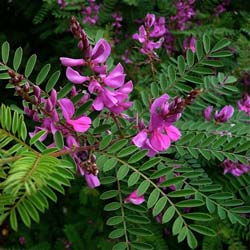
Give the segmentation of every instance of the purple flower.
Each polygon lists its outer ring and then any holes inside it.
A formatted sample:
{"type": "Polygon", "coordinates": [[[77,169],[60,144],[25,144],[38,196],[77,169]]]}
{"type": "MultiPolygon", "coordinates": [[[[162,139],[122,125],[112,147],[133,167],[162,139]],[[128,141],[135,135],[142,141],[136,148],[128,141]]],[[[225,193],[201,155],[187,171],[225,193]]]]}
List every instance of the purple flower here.
{"type": "Polygon", "coordinates": [[[137,191],[138,190],[134,190],[126,199],[125,197],[124,203],[131,203],[135,205],[139,205],[143,203],[145,200],[143,194],[142,196],[138,196],[137,191]]]}
{"type": "Polygon", "coordinates": [[[234,176],[241,176],[241,175],[250,171],[250,165],[245,165],[241,163],[237,162],[233,162],[227,159],[227,160],[224,161],[222,165],[224,168],[224,174],[229,173],[230,173],[234,176]]]}
{"type": "Polygon", "coordinates": [[[60,106],[62,110],[63,115],[67,123],[67,124],[71,125],[76,132],[86,132],[89,128],[91,124],[91,120],[90,118],[86,116],[82,116],[79,118],[75,119],[71,119],[73,116],[75,112],[75,109],[73,104],[71,100],[66,98],[63,98],[58,101],[60,106]]]}
{"type": "Polygon", "coordinates": [[[100,183],[99,179],[96,175],[92,174],[85,173],[85,179],[89,187],[92,189],[96,187],[100,186],[101,183],[100,183]]]}
{"type": "Polygon", "coordinates": [[[211,115],[213,108],[213,106],[209,106],[203,111],[203,115],[204,117],[207,121],[211,121],[211,115]]]}
{"type": "Polygon", "coordinates": [[[109,44],[106,40],[102,39],[100,39],[96,44],[89,56],[86,60],[82,59],[75,59],[64,57],[60,57],[60,59],[61,63],[65,66],[67,66],[66,75],[67,79],[73,83],[78,84],[80,84],[90,79],[88,78],[90,77],[83,76],[77,71],[71,68],[71,67],[78,66],[82,66],[87,64],[92,70],[98,73],[105,73],[106,71],[106,66],[102,64],[105,63],[110,54],[111,50],[111,48],[109,44]]]}
{"type": "Polygon", "coordinates": [[[164,40],[164,37],[163,37],[166,32],[165,19],[164,17],[156,18],[154,14],[147,14],[145,20],[144,25],[139,26],[139,32],[134,34],[132,37],[133,39],[137,40],[142,44],[142,48],[140,49],[141,53],[152,56],[157,56],[154,51],[154,49],[158,49],[161,47],[164,40]],[[157,40],[152,40],[152,38],[160,38],[157,40]]]}
{"type": "Polygon", "coordinates": [[[153,156],[159,152],[164,151],[170,147],[172,141],[176,141],[180,138],[181,134],[179,130],[168,121],[168,114],[170,113],[168,101],[169,96],[165,94],[155,100],[152,105],[150,111],[151,115],[148,128],[143,129],[133,138],[132,142],[140,148],[149,149],[148,156],[153,156]]]}
{"type": "Polygon", "coordinates": [[[88,89],[90,93],[97,93],[97,96],[94,101],[93,104],[94,109],[100,111],[105,107],[117,114],[118,114],[127,109],[132,105],[132,102],[124,102],[128,98],[128,94],[133,90],[133,85],[131,81],[124,84],[125,78],[124,70],[121,64],[118,64],[112,71],[109,75],[99,75],[103,82],[99,82],[94,78],[90,83],[88,89]]]}
{"type": "Polygon", "coordinates": [[[239,111],[244,111],[247,116],[250,116],[250,95],[246,93],[243,96],[243,98],[237,102],[237,105],[239,109],[239,111]]]}
{"type": "Polygon", "coordinates": [[[184,39],[183,44],[183,48],[185,52],[187,49],[191,49],[194,54],[196,50],[195,45],[196,41],[195,37],[191,36],[192,37],[186,38],[184,39]]]}
{"type": "Polygon", "coordinates": [[[216,111],[214,117],[216,122],[222,123],[227,121],[232,117],[234,112],[234,108],[230,105],[227,105],[220,110],[221,111],[216,111]]]}
{"type": "Polygon", "coordinates": [[[100,7],[100,5],[95,3],[95,0],[89,0],[89,6],[84,7],[82,11],[83,16],[84,14],[83,23],[93,24],[91,25],[93,25],[97,23],[98,19],[98,15],[100,7]]]}

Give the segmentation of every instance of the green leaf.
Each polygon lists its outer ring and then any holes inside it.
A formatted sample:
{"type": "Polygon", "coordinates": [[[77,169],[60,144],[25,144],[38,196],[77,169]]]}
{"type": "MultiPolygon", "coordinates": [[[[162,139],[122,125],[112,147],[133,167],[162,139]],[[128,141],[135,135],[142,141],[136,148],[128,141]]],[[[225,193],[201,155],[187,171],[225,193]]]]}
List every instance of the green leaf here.
{"type": "Polygon", "coordinates": [[[169,187],[169,186],[178,184],[184,181],[185,179],[185,177],[180,176],[176,176],[178,177],[170,178],[169,179],[165,181],[160,184],[160,187],[169,187]]]}
{"type": "Polygon", "coordinates": [[[154,98],[157,98],[159,95],[159,89],[157,84],[156,83],[152,83],[151,86],[151,92],[154,98]]]}
{"type": "Polygon", "coordinates": [[[43,66],[43,67],[38,74],[35,81],[36,84],[39,85],[45,80],[50,70],[51,66],[50,64],[47,64],[43,66]]]}
{"type": "Polygon", "coordinates": [[[140,174],[136,172],[135,172],[131,174],[128,180],[128,185],[129,187],[134,185],[138,182],[140,178],[140,174]]]}
{"type": "Polygon", "coordinates": [[[91,108],[93,101],[94,100],[90,99],[88,101],[83,104],[77,109],[75,114],[76,116],[77,117],[82,115],[91,109],[91,108]]]}
{"type": "Polygon", "coordinates": [[[210,50],[210,41],[209,37],[205,34],[203,36],[203,44],[205,52],[208,54],[210,50]]]}
{"type": "Polygon", "coordinates": [[[40,140],[40,138],[44,136],[47,132],[47,131],[42,130],[38,132],[30,139],[30,145],[34,144],[36,141],[40,140]]]}
{"type": "Polygon", "coordinates": [[[10,224],[12,229],[17,232],[18,227],[16,214],[16,210],[14,208],[10,213],[10,224]]]}
{"type": "Polygon", "coordinates": [[[120,180],[124,179],[127,175],[129,172],[129,167],[127,165],[123,165],[118,169],[117,174],[117,179],[120,180]]]}
{"type": "Polygon", "coordinates": [[[56,71],[52,74],[47,83],[45,89],[46,92],[48,93],[53,89],[57,82],[59,78],[61,73],[59,69],[58,71],[56,71]]]}
{"type": "Polygon", "coordinates": [[[105,135],[101,141],[99,147],[100,150],[102,150],[108,146],[109,146],[111,141],[112,141],[113,135],[111,134],[109,135],[105,135]]]}
{"type": "Polygon", "coordinates": [[[189,228],[193,229],[192,230],[197,232],[206,236],[212,237],[216,236],[216,232],[212,229],[205,226],[196,224],[191,224],[193,225],[189,225],[189,228]]]}
{"type": "Polygon", "coordinates": [[[133,145],[132,145],[130,146],[129,146],[121,150],[117,155],[117,156],[122,158],[123,157],[127,156],[133,153],[139,149],[135,146],[133,145]]]}
{"type": "Polygon", "coordinates": [[[188,66],[191,67],[193,66],[194,62],[194,54],[191,49],[188,49],[186,53],[187,61],[188,66]]]}
{"type": "Polygon", "coordinates": [[[142,228],[128,228],[127,231],[131,234],[138,236],[147,237],[152,236],[153,234],[150,230],[142,228]]]}
{"type": "Polygon", "coordinates": [[[19,204],[17,207],[17,209],[22,220],[27,227],[30,227],[31,223],[30,218],[26,210],[22,204],[19,204]]]}
{"type": "Polygon", "coordinates": [[[177,208],[178,207],[183,207],[181,208],[188,207],[198,207],[204,205],[204,202],[202,200],[190,199],[188,200],[184,200],[176,203],[177,208]]]}
{"type": "Polygon", "coordinates": [[[149,169],[150,168],[151,168],[160,162],[162,160],[159,158],[151,158],[150,160],[145,162],[139,169],[141,170],[139,171],[144,171],[149,169]]]}
{"type": "Polygon", "coordinates": [[[23,201],[23,204],[28,213],[33,220],[38,223],[39,221],[39,214],[35,208],[30,201],[26,199],[27,200],[23,201]]]}
{"type": "Polygon", "coordinates": [[[117,181],[115,177],[111,176],[107,176],[105,177],[101,177],[100,180],[101,184],[105,185],[113,183],[117,181]]]}
{"type": "Polygon", "coordinates": [[[182,216],[181,218],[180,216],[176,218],[174,222],[172,227],[172,231],[173,235],[177,235],[181,230],[183,225],[184,220],[183,222],[182,216]]]}
{"type": "Polygon", "coordinates": [[[147,155],[148,151],[149,150],[145,149],[143,150],[142,150],[134,154],[128,159],[128,163],[133,164],[131,163],[135,163],[142,159],[143,157],[147,155]]]}
{"type": "Polygon", "coordinates": [[[112,202],[110,203],[105,205],[104,207],[104,211],[114,211],[118,209],[120,209],[121,205],[119,202],[112,202]]]}
{"type": "Polygon", "coordinates": [[[57,96],[58,100],[66,96],[71,90],[73,86],[72,83],[68,83],[59,91],[57,96]]]}
{"type": "Polygon", "coordinates": [[[212,213],[214,212],[216,208],[213,202],[207,197],[206,200],[206,206],[209,212],[212,213]]]}
{"type": "MultiPolygon", "coordinates": [[[[176,79],[176,74],[175,69],[173,65],[169,65],[168,68],[168,75],[170,82],[174,82],[176,79]]],[[[185,68],[185,63],[184,66],[185,68]]]]}
{"type": "Polygon", "coordinates": [[[150,219],[144,216],[133,215],[129,215],[125,217],[126,220],[132,223],[141,224],[149,224],[151,222],[150,219]]]}
{"type": "Polygon", "coordinates": [[[233,198],[233,194],[228,192],[220,192],[222,193],[217,193],[209,195],[210,200],[211,199],[222,200],[229,199],[233,198]]]}
{"type": "Polygon", "coordinates": [[[198,244],[196,239],[194,235],[191,230],[188,230],[187,233],[187,239],[188,245],[191,249],[195,249],[196,248],[198,244]]]}
{"type": "Polygon", "coordinates": [[[169,197],[183,197],[192,195],[196,192],[194,190],[186,189],[182,190],[173,191],[169,193],[168,194],[169,197]]]}
{"type": "Polygon", "coordinates": [[[157,201],[160,195],[160,191],[158,189],[154,189],[149,196],[147,203],[147,206],[149,209],[153,207],[157,201]]]}
{"type": "Polygon", "coordinates": [[[153,209],[153,216],[156,216],[161,213],[161,212],[165,207],[167,203],[167,198],[164,196],[160,198],[157,202],[153,209]]]}
{"type": "Polygon", "coordinates": [[[13,62],[13,66],[15,71],[18,71],[19,68],[22,60],[23,51],[21,47],[19,47],[15,52],[13,62]]]}
{"type": "Polygon", "coordinates": [[[219,50],[229,46],[231,42],[230,41],[226,39],[223,39],[221,40],[215,44],[216,45],[212,48],[212,52],[215,52],[219,50]]]}
{"type": "Polygon", "coordinates": [[[124,229],[120,228],[118,229],[116,229],[112,231],[109,235],[109,238],[114,239],[119,238],[123,236],[125,232],[124,233],[124,229]]]}
{"type": "Polygon", "coordinates": [[[33,70],[36,63],[37,57],[34,53],[28,60],[25,68],[25,74],[24,72],[25,77],[27,77],[28,78],[31,74],[33,70]]]}
{"type": "Polygon", "coordinates": [[[115,197],[120,193],[116,190],[109,190],[105,192],[100,195],[100,199],[103,200],[110,199],[115,197]]]}
{"type": "Polygon", "coordinates": [[[62,133],[60,131],[56,131],[55,136],[55,143],[56,145],[59,149],[63,149],[64,145],[64,139],[62,133]]]}
{"type": "Polygon", "coordinates": [[[163,168],[159,170],[158,170],[151,175],[150,178],[151,179],[157,179],[167,174],[173,170],[173,168],[171,167],[165,167],[167,168],[163,168]]]}
{"type": "Polygon", "coordinates": [[[204,60],[200,63],[203,65],[214,67],[223,67],[223,66],[222,62],[214,60],[204,60]]]}
{"type": "Polygon", "coordinates": [[[128,141],[127,139],[124,139],[120,140],[116,142],[107,149],[108,153],[114,153],[118,151],[124,147],[126,144],[127,146],[128,141]]]}
{"type": "Polygon", "coordinates": [[[126,242],[121,242],[117,243],[117,244],[113,246],[112,250],[124,250],[128,248],[128,246],[126,242]]]}
{"type": "Polygon", "coordinates": [[[178,68],[180,75],[183,75],[185,70],[185,61],[183,56],[178,56],[177,60],[178,64],[178,68]]]}
{"type": "Polygon", "coordinates": [[[6,40],[2,45],[2,51],[1,49],[2,53],[2,60],[4,64],[7,64],[9,56],[10,46],[8,42],[6,40]]]}
{"type": "Polygon", "coordinates": [[[123,217],[121,216],[115,216],[110,218],[109,218],[106,223],[107,225],[112,226],[117,225],[123,222],[123,217]]]}
{"type": "Polygon", "coordinates": [[[8,72],[4,73],[0,73],[0,79],[5,80],[11,79],[11,78],[8,72]]]}
{"type": "Polygon", "coordinates": [[[230,209],[231,212],[236,213],[242,213],[242,214],[246,213],[250,213],[250,206],[240,206],[242,207],[237,207],[230,209]]]}
{"type": "Polygon", "coordinates": [[[183,214],[183,217],[189,219],[197,221],[208,221],[212,220],[212,218],[209,214],[198,212],[192,212],[194,213],[189,213],[183,214]]]}
{"type": "Polygon", "coordinates": [[[202,45],[201,41],[197,40],[196,41],[196,46],[195,44],[197,58],[199,62],[201,60],[204,54],[202,45]]]}
{"type": "Polygon", "coordinates": [[[145,243],[133,242],[132,244],[131,242],[131,247],[132,245],[133,249],[138,250],[153,250],[154,248],[149,244],[145,243]]]}
{"type": "Polygon", "coordinates": [[[227,50],[222,50],[224,51],[219,51],[211,54],[209,57],[213,58],[217,58],[230,57],[232,56],[232,52],[227,50]]]}
{"type": "Polygon", "coordinates": [[[184,226],[181,230],[178,235],[178,239],[177,237],[178,241],[178,243],[182,242],[186,237],[187,235],[187,230],[188,230],[186,226],[184,226]]]}
{"type": "Polygon", "coordinates": [[[162,223],[166,223],[170,221],[173,217],[175,213],[175,211],[176,211],[174,206],[170,206],[165,212],[162,218],[162,223]]]}
{"type": "Polygon", "coordinates": [[[116,165],[117,164],[117,160],[115,159],[111,159],[107,160],[104,164],[103,169],[104,172],[112,170],[116,165]]]}
{"type": "Polygon", "coordinates": [[[150,182],[146,180],[144,180],[139,186],[137,190],[137,195],[140,196],[144,194],[146,192],[150,185],[150,182]]]}

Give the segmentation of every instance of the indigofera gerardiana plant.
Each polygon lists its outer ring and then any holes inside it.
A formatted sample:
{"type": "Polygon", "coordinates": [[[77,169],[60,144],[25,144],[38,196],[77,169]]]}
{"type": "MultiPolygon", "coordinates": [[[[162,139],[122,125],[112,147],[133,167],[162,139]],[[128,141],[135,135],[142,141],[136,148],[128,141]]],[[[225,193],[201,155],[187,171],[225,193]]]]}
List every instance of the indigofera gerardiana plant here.
{"type": "MultiPolygon", "coordinates": [[[[58,59],[66,72],[61,79],[59,70],[49,75],[51,65],[47,64],[37,73],[33,71],[37,57],[33,54],[26,63],[22,62],[23,49],[19,48],[15,51],[13,60],[10,64],[10,47],[8,41],[1,46],[0,77],[9,89],[13,89],[14,95],[21,99],[20,107],[2,105],[0,109],[0,164],[1,168],[0,203],[0,223],[8,222],[13,230],[18,231],[21,221],[30,228],[32,220],[39,223],[40,213],[49,207],[48,200],[57,201],[58,192],[64,193],[66,187],[70,186],[77,175],[85,179],[88,187],[103,201],[104,211],[109,214],[105,224],[113,227],[108,234],[108,248],[114,250],[127,249],[166,249],[172,245],[167,243],[175,237],[183,249],[195,249],[208,237],[219,238],[221,232],[216,222],[245,226],[249,223],[249,201],[244,194],[248,190],[245,184],[250,183],[248,174],[250,161],[249,140],[249,95],[245,93],[238,103],[228,97],[241,90],[235,85],[236,79],[228,73],[223,73],[223,58],[231,56],[228,40],[215,41],[207,35],[200,36],[191,36],[186,40],[180,54],[169,58],[167,53],[155,53],[161,47],[168,31],[165,25],[165,17],[158,17],[154,14],[148,13],[138,32],[133,35],[131,41],[140,43],[140,52],[148,57],[148,62],[138,65],[137,56],[133,54],[133,60],[123,64],[115,57],[108,37],[98,37],[92,41],[75,17],[71,18],[70,29],[78,43],[78,55],[61,55],[58,59]],[[233,186],[223,185],[222,178],[229,178],[233,186]],[[217,107],[213,118],[211,118],[213,107],[217,107]],[[154,63],[152,70],[147,70],[150,63],[154,63]],[[165,247],[159,248],[159,243],[165,247]]],[[[186,29],[186,24],[196,12],[192,9],[195,1],[177,1],[178,11],[172,19],[181,30],[186,29]],[[180,10],[183,4],[188,13],[180,10]]],[[[123,19],[120,12],[115,12],[113,27],[121,28],[120,23],[123,19]]],[[[58,1],[63,9],[67,4],[63,1],[58,1]]],[[[63,240],[70,248],[74,243],[63,240]]],[[[66,227],[66,232],[75,232],[72,228],[66,227]]],[[[26,244],[27,239],[22,238],[22,244],[26,244]]]]}

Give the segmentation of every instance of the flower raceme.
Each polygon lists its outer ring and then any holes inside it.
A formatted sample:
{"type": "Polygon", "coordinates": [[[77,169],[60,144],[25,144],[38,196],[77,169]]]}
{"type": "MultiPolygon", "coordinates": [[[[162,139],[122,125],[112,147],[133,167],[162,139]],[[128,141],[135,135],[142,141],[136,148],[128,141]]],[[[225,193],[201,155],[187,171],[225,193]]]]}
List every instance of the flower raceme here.
{"type": "Polygon", "coordinates": [[[127,102],[124,100],[128,99],[128,94],[132,92],[133,88],[132,80],[125,83],[125,76],[123,66],[119,63],[109,74],[107,71],[107,67],[105,63],[110,54],[111,48],[107,41],[101,38],[97,43],[86,60],[82,59],[75,59],[63,57],[60,58],[62,65],[67,66],[66,75],[68,80],[75,84],[81,84],[88,81],[88,90],[90,94],[95,94],[96,96],[92,106],[95,110],[100,111],[105,108],[116,114],[120,114],[120,113],[132,106],[132,102],[127,102]],[[88,66],[94,74],[90,77],[81,75],[78,71],[73,69],[73,67],[77,66],[88,66]]]}
{"type": "Polygon", "coordinates": [[[171,108],[175,105],[171,105],[174,103],[168,103],[169,96],[165,94],[155,100],[152,105],[150,111],[151,114],[149,124],[147,128],[143,128],[132,140],[134,144],[140,148],[149,150],[148,155],[150,157],[154,156],[158,152],[164,151],[170,147],[172,141],[178,141],[181,135],[180,131],[176,127],[171,124],[176,121],[180,118],[181,114],[177,113],[174,117],[171,113],[171,108]],[[173,119],[168,120],[170,113],[172,118],[173,119]]]}

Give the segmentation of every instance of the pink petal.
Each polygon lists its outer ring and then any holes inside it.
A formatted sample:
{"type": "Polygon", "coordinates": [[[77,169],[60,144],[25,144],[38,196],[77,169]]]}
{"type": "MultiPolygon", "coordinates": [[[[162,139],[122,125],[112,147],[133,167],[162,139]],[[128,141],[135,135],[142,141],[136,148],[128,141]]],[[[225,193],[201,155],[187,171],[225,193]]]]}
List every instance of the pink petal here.
{"type": "Polygon", "coordinates": [[[66,71],[66,76],[69,81],[76,84],[80,84],[90,79],[88,78],[90,77],[86,77],[79,74],[80,73],[74,70],[70,67],[68,67],[66,71]]]}
{"type": "Polygon", "coordinates": [[[67,120],[67,123],[71,125],[72,125],[73,129],[77,132],[86,132],[89,128],[91,124],[91,120],[90,118],[86,116],[83,116],[79,118],[74,120],[67,120]]]}
{"type": "Polygon", "coordinates": [[[104,83],[108,86],[113,88],[117,88],[123,85],[124,83],[125,78],[125,74],[123,74],[124,70],[121,64],[119,63],[105,79],[104,77],[104,83]]]}
{"type": "Polygon", "coordinates": [[[125,85],[124,85],[118,89],[118,91],[125,94],[129,94],[131,91],[132,93],[133,87],[132,81],[127,82],[125,85]]]}
{"type": "Polygon", "coordinates": [[[142,204],[145,200],[143,194],[142,196],[138,196],[137,194],[137,190],[133,191],[126,199],[125,197],[124,203],[131,203],[137,205],[138,205],[142,204]]]}
{"type": "Polygon", "coordinates": [[[64,57],[60,57],[61,64],[68,67],[77,66],[81,66],[85,64],[85,63],[84,59],[76,59],[64,57]]]}
{"type": "Polygon", "coordinates": [[[95,110],[100,111],[104,108],[104,104],[103,99],[99,96],[97,96],[92,105],[95,110]]]}
{"type": "Polygon", "coordinates": [[[144,144],[147,138],[147,134],[144,130],[140,132],[132,139],[132,141],[137,147],[141,148],[144,144]]]}
{"type": "Polygon", "coordinates": [[[89,187],[90,188],[92,189],[96,187],[100,186],[100,182],[97,176],[93,175],[94,174],[89,174],[85,173],[85,179],[89,187]]]}
{"type": "Polygon", "coordinates": [[[180,139],[181,135],[181,131],[180,133],[179,129],[172,125],[168,126],[167,127],[166,125],[165,130],[168,136],[172,141],[176,141],[180,139]]]}
{"type": "Polygon", "coordinates": [[[92,59],[93,63],[104,63],[109,56],[111,51],[111,48],[109,44],[106,40],[102,39],[100,39],[97,43],[93,49],[92,54],[92,59]]]}
{"type": "Polygon", "coordinates": [[[71,100],[67,98],[62,98],[64,99],[60,99],[58,102],[62,110],[63,115],[66,120],[70,119],[74,114],[75,113],[75,109],[73,104],[71,100]]]}
{"type": "Polygon", "coordinates": [[[158,151],[163,151],[170,147],[171,142],[169,137],[168,136],[168,135],[163,134],[156,129],[152,132],[150,139],[150,142],[153,147],[158,151]]]}

